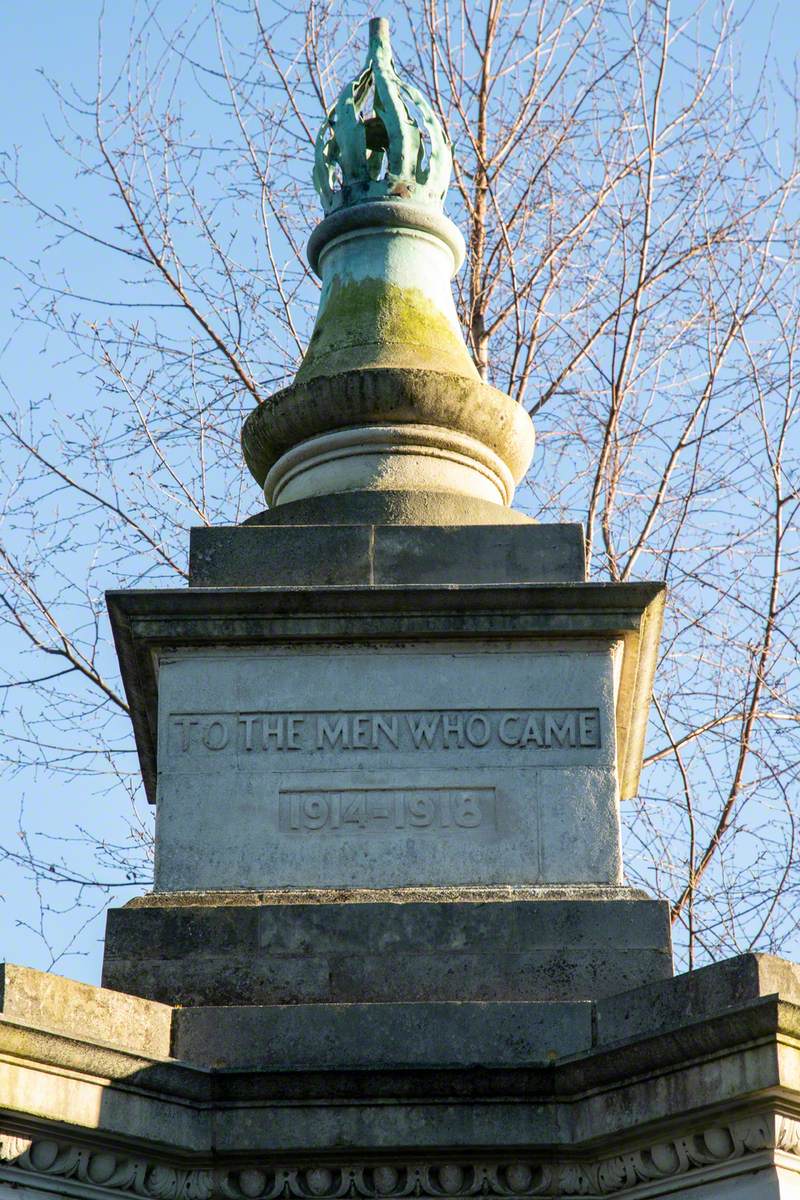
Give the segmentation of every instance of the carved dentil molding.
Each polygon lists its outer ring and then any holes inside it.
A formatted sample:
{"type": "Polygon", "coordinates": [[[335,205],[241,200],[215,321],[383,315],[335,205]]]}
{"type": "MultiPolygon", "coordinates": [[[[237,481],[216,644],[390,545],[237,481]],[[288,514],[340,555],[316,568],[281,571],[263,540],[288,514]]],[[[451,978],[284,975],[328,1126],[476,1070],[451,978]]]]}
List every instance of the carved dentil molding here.
{"type": "Polygon", "coordinates": [[[588,1162],[485,1161],[348,1163],[305,1167],[266,1165],[230,1168],[184,1168],[153,1160],[47,1139],[30,1139],[0,1132],[0,1177],[40,1185],[51,1191],[54,1179],[68,1179],[116,1194],[125,1193],[151,1200],[335,1200],[399,1200],[406,1197],[439,1197],[457,1199],[471,1197],[600,1197],[616,1195],[643,1184],[673,1179],[696,1170],[727,1164],[770,1149],[800,1156],[800,1119],[763,1114],[716,1125],[621,1154],[588,1162]]]}

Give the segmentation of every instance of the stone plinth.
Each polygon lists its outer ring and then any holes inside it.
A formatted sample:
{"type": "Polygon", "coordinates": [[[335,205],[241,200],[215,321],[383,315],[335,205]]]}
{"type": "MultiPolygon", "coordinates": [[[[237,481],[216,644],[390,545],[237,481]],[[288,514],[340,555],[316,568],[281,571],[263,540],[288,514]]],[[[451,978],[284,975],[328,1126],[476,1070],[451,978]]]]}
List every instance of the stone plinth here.
{"type": "MultiPolygon", "coordinates": [[[[141,995],[192,1005],[581,1001],[670,975],[669,931],[664,906],[622,887],[617,796],[635,788],[662,601],[659,585],[596,586],[584,584],[583,537],[578,526],[539,527],[529,523],[472,526],[304,525],[290,522],[192,533],[190,592],[120,593],[108,599],[148,791],[157,804],[157,875],[154,895],[109,915],[103,982],[141,995]]],[[[345,515],[376,511],[374,501],[359,497],[345,515]]]]}
{"type": "Polygon", "coordinates": [[[665,908],[622,887],[617,800],[635,791],[663,597],[661,586],[585,584],[580,528],[513,524],[453,527],[259,525],[193,534],[190,590],[111,594],[109,603],[148,794],[157,804],[156,889],[151,898],[109,916],[104,981],[112,986],[181,1004],[583,1000],[665,976],[671,969],[665,908]],[[294,582],[266,587],[282,571],[294,582]]]}
{"type": "MultiPolygon", "coordinates": [[[[575,524],[551,525],[516,523],[467,527],[449,524],[426,526],[353,524],[354,513],[344,512],[350,521],[338,525],[254,524],[236,527],[192,528],[190,538],[190,587],[309,586],[383,586],[441,584],[551,583],[582,582],[585,578],[585,552],[582,526],[575,524]]],[[[293,516],[285,510],[305,506],[300,504],[278,508],[268,516],[293,516]]],[[[440,515],[450,520],[457,514],[446,507],[440,515]]],[[[498,505],[484,506],[505,513],[498,505]]]]}
{"type": "Polygon", "coordinates": [[[293,898],[253,893],[244,905],[242,893],[154,894],[108,913],[103,974],[104,986],[178,1005],[352,1004],[357,1002],[522,1001],[585,1001],[672,976],[668,906],[626,888],[532,889],[521,899],[522,889],[495,890],[494,898],[468,901],[452,892],[414,902],[395,892],[392,903],[378,899],[386,890],[355,903],[343,893],[337,903],[325,902],[326,892],[293,898]]]}

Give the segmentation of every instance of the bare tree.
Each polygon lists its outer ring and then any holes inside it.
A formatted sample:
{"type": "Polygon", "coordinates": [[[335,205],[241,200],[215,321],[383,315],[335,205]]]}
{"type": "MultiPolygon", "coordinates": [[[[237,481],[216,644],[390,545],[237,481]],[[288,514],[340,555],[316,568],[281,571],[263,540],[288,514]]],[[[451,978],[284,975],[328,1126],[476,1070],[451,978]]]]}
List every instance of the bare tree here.
{"type": "MultiPolygon", "coordinates": [[[[798,157],[795,130],[776,130],[769,86],[784,87],[766,68],[749,96],[738,83],[742,35],[732,3],[716,0],[678,18],[667,0],[614,4],[598,0],[530,0],[512,8],[499,0],[406,0],[394,31],[395,54],[434,102],[457,151],[449,212],[468,234],[469,260],[457,286],[464,328],[481,373],[531,409],[540,443],[521,502],[541,520],[584,520],[594,579],[662,578],[670,599],[641,796],[626,812],[628,876],[670,899],[680,954],[688,964],[751,947],[787,951],[797,937],[798,635],[798,157]]],[[[313,321],[318,286],[305,264],[304,244],[318,214],[310,183],[311,146],[320,121],[360,54],[368,5],[309,0],[302,14],[280,4],[215,2],[171,25],[156,0],[131,5],[130,47],[120,64],[99,59],[97,85],[88,99],[56,87],[64,123],[55,143],[103,198],[102,216],[87,220],[26,189],[24,163],[9,159],[5,195],[36,213],[51,242],[43,260],[19,264],[18,318],[41,328],[54,359],[67,355],[95,396],[66,414],[39,398],[9,396],[1,426],[14,451],[4,473],[3,614],[21,651],[6,681],[6,767],[31,781],[26,834],[13,856],[49,898],[56,888],[84,905],[94,878],[108,887],[148,878],[148,823],[138,815],[124,838],[99,844],[97,874],[75,871],[67,845],[54,850],[31,836],[36,788],[71,775],[136,803],[135,758],[103,615],[102,588],[183,579],[187,527],[238,520],[261,504],[239,461],[238,435],[243,415],[293,374],[313,321]],[[77,238],[97,265],[100,285],[88,293],[57,268],[77,238]]]]}

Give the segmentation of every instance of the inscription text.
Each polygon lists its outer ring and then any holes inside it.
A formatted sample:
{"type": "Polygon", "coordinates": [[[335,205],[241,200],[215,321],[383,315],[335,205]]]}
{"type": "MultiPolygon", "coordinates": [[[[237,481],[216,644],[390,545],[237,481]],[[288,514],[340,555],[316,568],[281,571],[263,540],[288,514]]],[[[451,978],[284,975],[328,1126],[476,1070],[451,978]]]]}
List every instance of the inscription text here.
{"type": "Polygon", "coordinates": [[[577,709],[407,710],[402,711],[177,713],[169,717],[171,750],[178,755],[199,751],[214,754],[228,750],[246,755],[301,752],[324,755],[352,752],[363,755],[378,751],[401,752],[451,751],[500,746],[518,750],[589,749],[601,747],[598,708],[577,709]]]}
{"type": "Polygon", "coordinates": [[[291,834],[339,833],[359,836],[425,830],[467,832],[495,824],[495,790],[484,787],[472,789],[447,788],[413,789],[281,790],[279,824],[281,832],[291,834]]]}

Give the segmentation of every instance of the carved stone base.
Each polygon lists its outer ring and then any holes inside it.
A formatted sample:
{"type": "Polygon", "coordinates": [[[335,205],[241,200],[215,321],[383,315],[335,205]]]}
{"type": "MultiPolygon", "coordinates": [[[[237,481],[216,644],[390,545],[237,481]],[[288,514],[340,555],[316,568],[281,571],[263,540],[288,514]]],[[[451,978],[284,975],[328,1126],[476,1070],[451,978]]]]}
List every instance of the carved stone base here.
{"type": "MultiPolygon", "coordinates": [[[[392,1005],[379,1005],[394,1036],[393,1063],[357,1039],[349,1060],[333,1061],[321,1005],[317,1043],[299,1038],[282,1062],[267,1041],[293,1008],[175,1009],[17,967],[0,972],[4,1008],[0,1028],[0,1198],[20,1200],[58,1196],[155,1200],[398,1200],[419,1198],[528,1197],[714,1200],[797,1200],[800,1178],[800,969],[779,959],[749,955],[575,1008],[586,1032],[583,1048],[559,1046],[553,1023],[541,1022],[538,1040],[526,1045],[525,1005],[451,1005],[452,1022],[441,1022],[442,1005],[403,1005],[413,1026],[393,1020],[392,1005]],[[236,1052],[232,1066],[213,1060],[223,1032],[236,1052]],[[461,1065],[444,1062],[447,1041],[457,1044],[461,1065]],[[504,1043],[486,1034],[505,1020],[504,1043]]],[[[336,1020],[356,1033],[361,1006],[339,1005],[336,1020]]]]}
{"type": "Polygon", "coordinates": [[[353,427],[322,434],[293,446],[270,469],[264,483],[265,498],[270,505],[301,500],[310,497],[365,489],[443,491],[507,505],[513,497],[515,481],[508,467],[491,448],[460,432],[426,425],[408,424],[353,427]]]}
{"type": "Polygon", "coordinates": [[[47,1194],[119,1197],[126,1195],[158,1200],[331,1200],[403,1200],[407,1197],[490,1197],[509,1200],[514,1197],[634,1197],[683,1196],[698,1200],[794,1200],[800,1187],[800,1120],[768,1111],[691,1129],[623,1153],[576,1162],[544,1158],[419,1159],[412,1156],[303,1163],[255,1161],[230,1167],[190,1167],[110,1150],[102,1146],[0,1133],[0,1195],[19,1196],[18,1188],[47,1194]]]}

